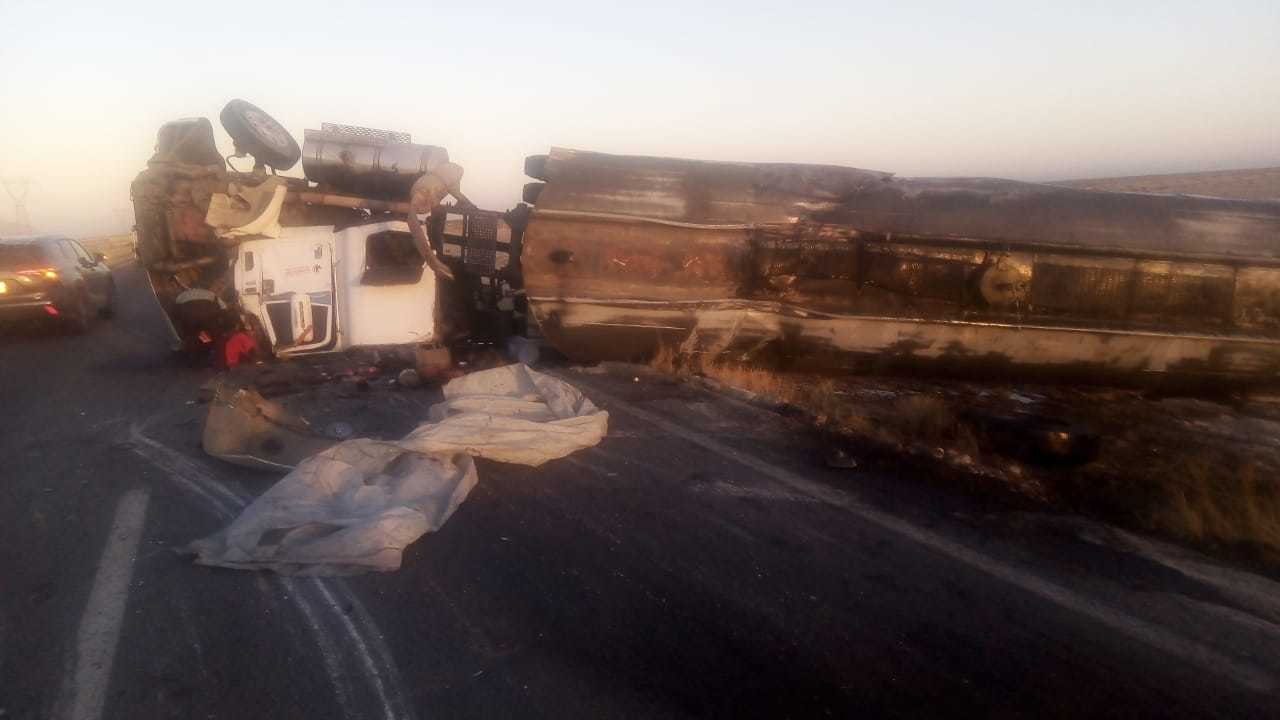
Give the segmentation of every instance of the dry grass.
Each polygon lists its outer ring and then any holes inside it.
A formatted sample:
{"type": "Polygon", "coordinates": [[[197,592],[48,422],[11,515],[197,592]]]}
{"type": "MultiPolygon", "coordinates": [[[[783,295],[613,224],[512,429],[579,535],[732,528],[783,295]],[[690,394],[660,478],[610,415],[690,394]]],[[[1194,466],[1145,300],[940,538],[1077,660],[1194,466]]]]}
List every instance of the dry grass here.
{"type": "MultiPolygon", "coordinates": [[[[914,394],[897,398],[889,407],[870,410],[839,391],[837,383],[830,378],[791,376],[760,367],[738,364],[712,363],[703,365],[701,374],[728,386],[747,391],[775,402],[785,403],[806,411],[819,426],[861,436],[894,447],[921,445],[962,445],[965,451],[975,452],[972,434],[957,418],[942,398],[930,395],[914,394]]],[[[653,366],[666,372],[680,364],[668,354],[660,351],[653,366]]]]}
{"type": "Polygon", "coordinates": [[[957,421],[947,404],[940,398],[928,395],[909,395],[895,400],[887,417],[900,435],[929,444],[951,439],[957,421]]]}
{"type": "Polygon", "coordinates": [[[701,374],[725,385],[749,392],[775,402],[788,404],[804,409],[813,415],[820,424],[855,421],[859,418],[848,399],[839,394],[835,382],[829,378],[793,377],[763,368],[740,364],[711,363],[702,365],[701,374]]]}
{"type": "Polygon", "coordinates": [[[757,367],[741,365],[712,364],[703,366],[702,374],[730,386],[744,390],[781,402],[793,402],[801,392],[797,383],[787,381],[777,373],[757,367]]]}
{"type": "MultiPolygon", "coordinates": [[[[1178,425],[1160,424],[1150,418],[1161,410],[1150,406],[1130,406],[1120,425],[1109,427],[1102,414],[1095,418],[1110,438],[1097,461],[1080,467],[1035,467],[1003,456],[991,439],[957,414],[962,400],[916,388],[894,395],[863,397],[849,385],[828,378],[788,375],[754,365],[702,362],[697,372],[722,384],[805,410],[821,428],[890,453],[963,460],[962,469],[987,479],[967,486],[981,493],[1000,492],[1100,516],[1202,547],[1237,550],[1271,564],[1280,564],[1280,473],[1271,464],[1259,463],[1247,448],[1226,444],[1199,435],[1169,432],[1178,425]]],[[[672,348],[663,348],[650,363],[659,371],[675,375],[692,373],[689,363],[672,348]]],[[[1082,408],[1087,413],[1104,406],[1082,408]]]]}
{"type": "MultiPolygon", "coordinates": [[[[1223,472],[1221,466],[1201,455],[1185,459],[1154,488],[1157,501],[1145,515],[1145,524],[1151,528],[1197,544],[1230,545],[1252,545],[1274,558],[1280,558],[1280,484],[1275,477],[1262,477],[1256,465],[1249,463],[1235,472],[1223,472]]],[[[1142,499],[1150,507],[1152,499],[1147,492],[1142,499]]]]}

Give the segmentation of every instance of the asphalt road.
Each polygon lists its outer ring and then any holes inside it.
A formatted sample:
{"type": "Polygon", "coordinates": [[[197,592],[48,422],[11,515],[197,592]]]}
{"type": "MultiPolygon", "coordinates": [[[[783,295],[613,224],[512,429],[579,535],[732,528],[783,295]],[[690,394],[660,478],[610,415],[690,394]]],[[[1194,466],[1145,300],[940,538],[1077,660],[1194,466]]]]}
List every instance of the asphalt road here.
{"type": "MultiPolygon", "coordinates": [[[[162,323],[136,268],[117,271],[121,311],[82,337],[23,330],[0,337],[0,718],[244,718],[997,716],[1002,717],[1280,717],[1280,583],[1077,519],[1007,512],[904,476],[829,470],[818,464],[803,429],[770,412],[654,377],[559,370],[611,413],[610,435],[599,447],[535,469],[482,462],[480,485],[443,530],[412,545],[399,572],[320,581],[197,567],[172,550],[223,525],[275,477],[224,466],[197,449],[203,408],[189,403],[210,373],[170,364],[162,323]]],[[[427,407],[431,390],[405,391],[410,409],[427,407]]]]}

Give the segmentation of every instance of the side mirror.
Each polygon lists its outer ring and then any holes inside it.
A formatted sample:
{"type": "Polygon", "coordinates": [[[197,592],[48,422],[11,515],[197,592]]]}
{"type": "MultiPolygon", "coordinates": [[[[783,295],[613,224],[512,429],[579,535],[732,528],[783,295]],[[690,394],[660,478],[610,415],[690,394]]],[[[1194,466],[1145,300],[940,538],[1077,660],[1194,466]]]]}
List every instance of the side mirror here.
{"type": "Polygon", "coordinates": [[[96,262],[101,263],[105,263],[106,259],[105,253],[97,252],[92,255],[96,262]]]}

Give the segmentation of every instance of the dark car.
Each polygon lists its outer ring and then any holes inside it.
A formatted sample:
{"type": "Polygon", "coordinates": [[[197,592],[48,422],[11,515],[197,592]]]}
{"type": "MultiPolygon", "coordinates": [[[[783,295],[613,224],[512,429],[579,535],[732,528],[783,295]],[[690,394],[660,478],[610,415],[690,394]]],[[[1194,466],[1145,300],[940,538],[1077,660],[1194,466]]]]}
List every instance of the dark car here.
{"type": "Polygon", "coordinates": [[[108,315],[112,312],[115,294],[114,280],[103,255],[86,251],[77,241],[57,236],[41,236],[0,239],[0,323],[24,317],[45,317],[65,322],[72,329],[79,332],[87,330],[94,314],[108,315]]]}

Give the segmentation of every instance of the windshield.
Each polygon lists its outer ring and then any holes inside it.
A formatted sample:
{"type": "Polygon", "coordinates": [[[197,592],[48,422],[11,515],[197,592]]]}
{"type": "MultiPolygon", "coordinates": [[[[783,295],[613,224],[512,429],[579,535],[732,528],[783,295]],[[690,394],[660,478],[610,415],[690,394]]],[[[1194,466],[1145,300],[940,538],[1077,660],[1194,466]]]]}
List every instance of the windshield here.
{"type": "Polygon", "coordinates": [[[20,244],[0,245],[0,268],[13,269],[26,268],[48,264],[49,260],[43,248],[39,245],[32,243],[20,244]]]}

